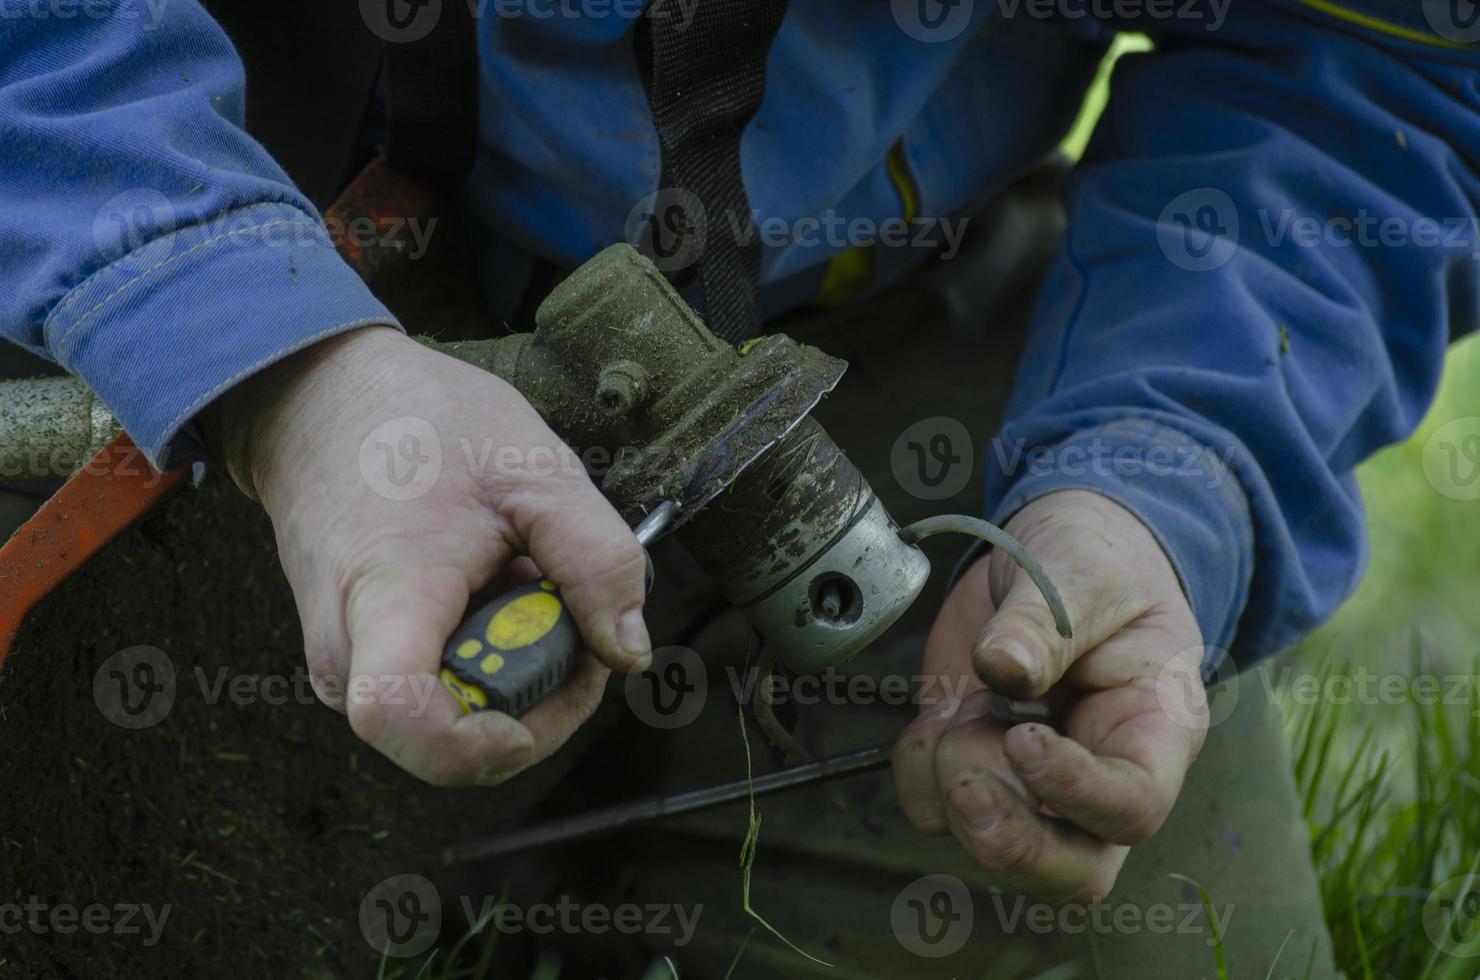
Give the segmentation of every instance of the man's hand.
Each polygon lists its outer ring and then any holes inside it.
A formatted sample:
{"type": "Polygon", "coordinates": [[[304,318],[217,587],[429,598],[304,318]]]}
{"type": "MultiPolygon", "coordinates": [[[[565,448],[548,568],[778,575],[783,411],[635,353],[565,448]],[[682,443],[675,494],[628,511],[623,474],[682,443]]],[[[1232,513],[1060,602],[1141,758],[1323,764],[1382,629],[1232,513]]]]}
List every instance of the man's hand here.
{"type": "Polygon", "coordinates": [[[1073,639],[1059,637],[1046,604],[1029,577],[1000,551],[974,563],[952,591],[927,638],[923,672],[944,682],[895,745],[894,768],[898,796],[909,819],[923,832],[952,834],[1002,886],[1052,901],[1090,901],[1108,894],[1131,845],[1146,839],[1163,824],[1205,736],[1206,700],[1198,673],[1203,648],[1198,627],[1166,555],[1148,530],[1127,510],[1106,498],[1086,491],[1062,491],[1035,500],[1014,516],[1006,527],[1040,563],[1060,591],[1073,625],[1073,639]],[[989,717],[989,689],[1021,699],[1045,696],[1062,705],[1060,731],[1038,722],[1005,726],[989,717]]]}
{"type": "Polygon", "coordinates": [[[651,643],[643,620],[645,557],[630,530],[585,475],[578,460],[513,388],[494,376],[424,347],[390,328],[370,327],[328,340],[268,370],[226,397],[216,416],[228,464],[249,493],[255,492],[272,518],[283,565],[302,619],[309,673],[320,698],[346,712],[356,734],[410,772],[436,784],[500,782],[553,752],[594,711],[610,669],[632,670],[648,663],[651,643]],[[491,710],[465,715],[437,679],[443,645],[464,614],[470,596],[523,552],[558,585],[592,653],[566,683],[520,721],[491,710]],[[378,477],[376,467],[430,464],[440,458],[436,478],[409,500],[378,477]],[[427,438],[392,437],[381,446],[366,442],[379,426],[399,418],[427,438]]]}

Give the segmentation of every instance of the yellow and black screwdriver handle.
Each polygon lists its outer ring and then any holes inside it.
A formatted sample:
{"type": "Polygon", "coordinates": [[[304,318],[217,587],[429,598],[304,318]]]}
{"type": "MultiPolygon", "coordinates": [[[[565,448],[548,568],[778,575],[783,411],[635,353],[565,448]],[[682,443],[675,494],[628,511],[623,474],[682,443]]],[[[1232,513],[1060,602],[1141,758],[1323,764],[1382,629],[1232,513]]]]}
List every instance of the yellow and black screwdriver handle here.
{"type": "Polygon", "coordinates": [[[464,621],[444,649],[440,678],[466,712],[489,708],[518,717],[566,679],[584,646],[578,629],[555,584],[543,578],[498,597],[464,621]]]}
{"type": "MultiPolygon", "coordinates": [[[[581,634],[555,583],[543,578],[499,596],[463,621],[444,648],[439,678],[466,711],[493,710],[519,717],[562,683],[573,670],[584,648],[581,634]]],[[[648,515],[634,531],[644,548],[670,523],[678,507],[667,502],[648,515]]],[[[649,562],[648,585],[652,580],[652,568],[649,562]]]]}

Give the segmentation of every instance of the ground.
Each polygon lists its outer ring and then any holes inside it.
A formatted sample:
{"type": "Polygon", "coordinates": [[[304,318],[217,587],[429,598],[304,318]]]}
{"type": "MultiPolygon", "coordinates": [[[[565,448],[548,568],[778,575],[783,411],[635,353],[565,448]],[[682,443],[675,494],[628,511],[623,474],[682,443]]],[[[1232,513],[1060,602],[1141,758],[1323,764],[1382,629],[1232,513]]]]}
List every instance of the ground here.
{"type": "Polygon", "coordinates": [[[113,911],[109,922],[124,929],[145,926],[138,935],[43,932],[8,935],[0,917],[0,977],[95,977],[103,961],[115,976],[373,976],[378,961],[359,931],[358,906],[365,891],[387,875],[422,870],[434,850],[475,830],[487,832],[513,812],[517,790],[435,790],[412,779],[356,740],[341,716],[314,702],[305,689],[284,705],[269,705],[258,695],[279,699],[284,690],[259,688],[255,676],[302,674],[301,636],[292,600],[275,558],[270,526],[261,510],[220,484],[180,492],[104,552],[31,615],[0,684],[0,903],[136,904],[172,907],[161,940],[151,948],[143,916],[126,923],[113,911]],[[173,663],[177,687],[173,708],[157,726],[129,731],[108,720],[94,696],[94,673],[110,655],[137,645],[156,647],[173,663]],[[222,669],[235,687],[218,688],[222,669]]]}

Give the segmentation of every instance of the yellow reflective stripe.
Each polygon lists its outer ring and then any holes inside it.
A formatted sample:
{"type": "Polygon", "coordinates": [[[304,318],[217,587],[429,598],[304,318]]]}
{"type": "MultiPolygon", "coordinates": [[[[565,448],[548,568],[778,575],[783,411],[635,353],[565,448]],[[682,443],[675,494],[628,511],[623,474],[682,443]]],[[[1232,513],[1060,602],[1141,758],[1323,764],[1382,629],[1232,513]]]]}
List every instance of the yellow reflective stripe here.
{"type": "Polygon", "coordinates": [[[909,167],[903,141],[898,141],[891,149],[886,159],[886,167],[888,175],[895,186],[901,197],[904,218],[908,221],[913,221],[919,214],[920,198],[918,186],[909,167]]]}
{"type": "Polygon", "coordinates": [[[821,307],[834,308],[847,305],[868,285],[873,275],[873,253],[868,247],[855,247],[836,256],[829,262],[823,282],[812,302],[821,307]]]}
{"type": "MultiPolygon", "coordinates": [[[[874,266],[872,248],[864,246],[851,249],[834,257],[829,264],[822,284],[812,302],[818,306],[832,308],[848,305],[873,279],[874,266]]],[[[901,198],[903,218],[911,222],[919,215],[920,197],[918,186],[908,164],[903,141],[895,143],[886,158],[886,172],[901,198]]]]}
{"type": "Polygon", "coordinates": [[[1474,45],[1457,42],[1398,25],[1364,14],[1349,10],[1327,0],[1298,0],[1301,4],[1347,22],[1400,39],[1449,49],[1464,50],[1476,50],[1474,45]]]}

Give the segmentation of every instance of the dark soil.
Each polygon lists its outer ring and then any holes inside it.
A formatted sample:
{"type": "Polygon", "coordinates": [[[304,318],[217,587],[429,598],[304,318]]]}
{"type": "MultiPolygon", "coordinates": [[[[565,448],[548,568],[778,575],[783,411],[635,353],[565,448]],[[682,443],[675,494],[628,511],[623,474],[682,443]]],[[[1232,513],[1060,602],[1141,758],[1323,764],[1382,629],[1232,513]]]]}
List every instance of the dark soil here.
{"type": "MultiPolygon", "coordinates": [[[[538,788],[525,779],[499,789],[439,790],[421,784],[360,743],[339,714],[288,688],[286,705],[227,695],[211,698],[218,678],[303,677],[298,615],[276,559],[271,527],[261,510],[219,483],[180,491],[100,554],[29,616],[0,684],[0,977],[373,977],[379,961],[360,931],[358,908],[367,890],[389,875],[428,871],[434,851],[454,840],[511,822],[538,788]],[[93,696],[94,675],[109,656],[138,644],[159,648],[173,663],[177,686],[173,709],[154,727],[130,731],[109,721],[93,696]],[[110,910],[106,929],[52,928],[50,907],[95,905],[170,908],[156,945],[142,914],[127,922],[110,910]],[[47,906],[36,929],[20,921],[38,901],[47,906]]],[[[254,681],[236,680],[247,692],[262,691],[254,681]]]]}

